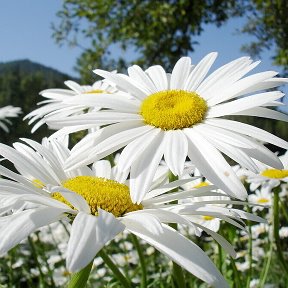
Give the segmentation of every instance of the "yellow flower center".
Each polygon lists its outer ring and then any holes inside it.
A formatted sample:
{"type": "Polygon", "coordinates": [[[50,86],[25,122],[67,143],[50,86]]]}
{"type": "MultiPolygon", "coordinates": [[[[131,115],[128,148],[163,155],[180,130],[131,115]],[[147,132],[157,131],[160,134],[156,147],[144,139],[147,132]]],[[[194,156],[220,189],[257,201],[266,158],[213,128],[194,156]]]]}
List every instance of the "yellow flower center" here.
{"type": "Polygon", "coordinates": [[[92,94],[103,93],[107,93],[107,92],[103,90],[101,90],[97,89],[99,90],[95,89],[97,90],[93,90],[83,93],[86,94],[92,94]]]}
{"type": "Polygon", "coordinates": [[[43,188],[45,185],[42,181],[38,179],[35,179],[32,181],[34,186],[38,188],[43,188]]]}
{"type": "Polygon", "coordinates": [[[269,202],[269,199],[265,198],[261,198],[256,201],[259,203],[265,203],[269,202]]]}
{"type": "Polygon", "coordinates": [[[199,188],[209,186],[209,183],[204,181],[205,182],[202,182],[194,186],[193,188],[199,188]]]}
{"type": "MultiPolygon", "coordinates": [[[[90,176],[78,176],[67,180],[63,182],[62,186],[82,196],[87,202],[90,207],[91,214],[98,215],[98,207],[106,211],[112,213],[116,217],[122,216],[126,213],[134,211],[143,209],[143,205],[134,204],[131,200],[128,186],[124,184],[119,183],[113,180],[98,177],[90,176]]],[[[58,200],[68,205],[72,208],[74,207],[58,192],[53,193],[53,198],[58,200]]]]}
{"type": "Polygon", "coordinates": [[[162,129],[163,130],[176,130],[190,127],[198,123],[202,122],[208,109],[208,107],[205,100],[196,93],[182,90],[165,90],[149,95],[142,103],[140,109],[140,113],[144,119],[145,123],[162,129]]]}
{"type": "Polygon", "coordinates": [[[287,177],[288,177],[288,170],[282,170],[272,169],[268,169],[264,171],[261,174],[261,175],[269,178],[280,179],[287,177]]]}
{"type": "Polygon", "coordinates": [[[210,216],[202,216],[202,218],[206,221],[210,221],[214,219],[214,217],[210,216]]]}

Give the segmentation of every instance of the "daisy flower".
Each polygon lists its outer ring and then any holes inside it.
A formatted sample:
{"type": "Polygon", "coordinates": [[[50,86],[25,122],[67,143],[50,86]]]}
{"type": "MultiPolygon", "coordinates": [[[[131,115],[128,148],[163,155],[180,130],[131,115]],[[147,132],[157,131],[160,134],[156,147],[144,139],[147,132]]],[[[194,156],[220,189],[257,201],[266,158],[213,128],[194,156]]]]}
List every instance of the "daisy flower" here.
{"type": "Polygon", "coordinates": [[[25,116],[24,119],[30,119],[28,124],[31,124],[38,120],[38,122],[32,129],[32,133],[34,132],[47,121],[45,120],[73,115],[83,114],[82,113],[93,105],[93,111],[101,109],[92,104],[96,102],[94,97],[100,94],[107,94],[114,93],[118,90],[108,83],[104,81],[96,81],[92,86],[88,85],[80,85],[74,81],[68,80],[63,83],[70,89],[47,89],[40,92],[41,96],[48,99],[37,104],[44,104],[43,106],[33,111],[25,116]],[[66,103],[68,101],[72,98],[77,96],[82,97],[88,97],[90,101],[90,104],[82,105],[66,103]]]}
{"type": "Polygon", "coordinates": [[[288,150],[284,155],[280,156],[279,157],[280,160],[284,169],[275,169],[272,167],[268,165],[266,165],[258,161],[257,160],[257,164],[259,168],[259,174],[256,174],[250,171],[247,171],[247,177],[246,181],[250,184],[250,188],[253,192],[255,190],[262,185],[265,187],[270,187],[270,190],[278,186],[282,183],[283,184],[287,184],[288,182],[288,150]]]}
{"type": "MultiPolygon", "coordinates": [[[[200,279],[216,287],[227,287],[225,280],[205,253],[196,245],[167,224],[172,223],[199,227],[211,235],[232,256],[236,255],[232,246],[221,236],[189,219],[190,215],[206,215],[220,218],[240,228],[246,229],[241,218],[262,221],[260,217],[235,209],[228,209],[211,205],[208,209],[202,202],[195,204],[172,204],[176,201],[190,197],[206,196],[211,194],[208,187],[204,187],[190,191],[180,191],[172,193],[170,191],[190,180],[177,180],[164,185],[160,184],[148,192],[144,200],[138,204],[132,203],[129,192],[129,184],[126,180],[127,176],[120,173],[105,160],[94,163],[92,169],[85,167],[65,172],[62,165],[70,153],[68,149],[55,141],[51,141],[51,150],[31,140],[24,139],[27,144],[15,143],[13,148],[0,143],[0,155],[12,162],[19,172],[19,175],[0,165],[0,174],[9,179],[0,179],[0,194],[2,198],[12,200],[6,205],[1,205],[0,210],[10,215],[0,217],[0,255],[5,253],[38,228],[52,223],[61,219],[67,219],[72,223],[70,238],[68,242],[66,263],[68,271],[73,272],[78,271],[90,263],[99,251],[120,232],[127,231],[134,234],[144,240],[169,257],[175,262],[200,279]],[[17,204],[22,203],[31,204],[22,209],[14,209],[13,201],[17,204]]],[[[244,202],[236,201],[240,206],[244,202]]]]}
{"type": "Polygon", "coordinates": [[[252,203],[266,205],[264,206],[254,206],[253,209],[252,207],[253,211],[259,210],[261,211],[266,207],[270,207],[272,204],[272,195],[270,189],[267,189],[267,187],[262,187],[262,189],[259,189],[255,191],[255,194],[252,194],[248,195],[248,201],[252,203]]]}
{"type": "MultiPolygon", "coordinates": [[[[223,153],[248,169],[257,172],[258,168],[252,158],[259,160],[278,169],[282,169],[282,165],[278,158],[260,143],[256,140],[263,140],[281,147],[288,147],[287,142],[263,130],[241,122],[223,119],[222,117],[233,115],[249,115],[288,121],[288,116],[266,107],[280,105],[278,101],[284,94],[278,91],[266,92],[261,91],[287,83],[287,79],[273,77],[277,74],[274,70],[246,76],[259,62],[253,63],[247,56],[237,59],[221,67],[208,76],[208,72],[218,53],[210,53],[194,66],[189,57],[182,57],[176,64],[171,74],[165,72],[160,65],[153,66],[144,71],[137,65],[128,68],[128,75],[112,73],[98,69],[94,72],[114,84],[120,91],[128,93],[134,98],[127,102],[113,94],[114,101],[107,107],[105,97],[98,97],[99,105],[111,109],[82,115],[50,120],[48,124],[54,129],[64,128],[55,134],[81,130],[101,125],[106,127],[86,137],[75,146],[66,164],[67,168],[79,167],[100,159],[124,147],[119,160],[119,169],[124,171],[130,168],[132,197],[133,202],[140,203],[147,191],[157,167],[163,156],[170,170],[176,175],[181,175],[187,156],[208,180],[233,197],[243,199],[247,198],[247,192],[222,154],[223,153]]],[[[88,99],[77,97],[73,103],[89,103],[88,99]]]]}
{"type": "Polygon", "coordinates": [[[11,121],[8,119],[6,118],[12,118],[18,117],[21,112],[21,108],[17,107],[14,107],[10,105],[0,108],[0,129],[1,127],[4,131],[8,133],[9,131],[8,126],[7,128],[7,123],[10,124],[11,124],[11,121]]]}

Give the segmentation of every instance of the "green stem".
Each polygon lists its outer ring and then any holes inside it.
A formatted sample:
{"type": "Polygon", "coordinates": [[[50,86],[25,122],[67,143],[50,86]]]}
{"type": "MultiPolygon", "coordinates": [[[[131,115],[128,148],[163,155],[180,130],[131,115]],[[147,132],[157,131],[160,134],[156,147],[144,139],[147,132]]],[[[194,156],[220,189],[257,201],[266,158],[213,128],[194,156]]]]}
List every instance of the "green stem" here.
{"type": "Polygon", "coordinates": [[[223,274],[222,267],[223,263],[222,259],[223,255],[222,256],[223,252],[222,254],[222,248],[220,244],[218,243],[217,242],[218,248],[218,267],[221,274],[223,274]]]}
{"type": "Polygon", "coordinates": [[[132,240],[137,251],[139,258],[142,272],[141,283],[141,287],[144,288],[147,286],[147,273],[145,259],[144,255],[137,237],[134,235],[130,235],[132,236],[132,240]]]}
{"type": "Polygon", "coordinates": [[[110,268],[113,273],[118,279],[125,288],[132,288],[131,284],[128,280],[122,273],[114,263],[109,256],[105,253],[103,249],[99,252],[98,251],[98,256],[100,256],[108,267],[110,268]]]}
{"type": "Polygon", "coordinates": [[[38,260],[36,248],[32,239],[29,235],[28,237],[28,241],[31,248],[31,251],[37,267],[39,271],[40,277],[40,287],[43,287],[44,285],[44,281],[45,283],[44,278],[44,274],[41,268],[41,265],[38,260]]]}
{"type": "Polygon", "coordinates": [[[273,241],[271,241],[270,244],[269,252],[266,263],[264,268],[264,272],[258,287],[260,288],[264,287],[265,282],[267,277],[271,262],[272,256],[273,245],[273,241]]]}
{"type": "Polygon", "coordinates": [[[235,287],[240,288],[241,288],[241,282],[242,284],[240,277],[237,267],[233,258],[230,255],[231,266],[232,264],[233,273],[235,278],[234,279],[233,284],[235,284],[235,287]]]}
{"type": "Polygon", "coordinates": [[[55,283],[53,277],[53,272],[50,267],[48,261],[48,259],[45,253],[45,248],[43,244],[40,240],[39,235],[39,233],[36,233],[37,237],[37,241],[40,252],[41,253],[39,253],[43,260],[46,265],[47,270],[50,278],[52,288],[53,287],[55,287],[55,283]]]}
{"type": "Polygon", "coordinates": [[[276,246],[276,252],[279,260],[287,276],[288,274],[288,268],[282,253],[280,242],[279,232],[280,228],[279,219],[279,189],[276,189],[272,192],[274,192],[273,203],[273,231],[274,239],[276,246]]]}
{"type": "MultiPolygon", "coordinates": [[[[246,287],[250,287],[250,282],[252,275],[253,271],[253,267],[252,265],[253,259],[252,254],[253,256],[252,248],[253,250],[252,235],[252,230],[251,221],[247,221],[249,234],[248,247],[248,255],[249,267],[247,280],[246,285],[246,287]]],[[[247,209],[249,213],[251,213],[251,209],[248,205],[247,209]]]]}
{"type": "Polygon", "coordinates": [[[88,265],[78,272],[75,273],[71,275],[70,281],[67,287],[68,288],[76,288],[80,287],[83,288],[86,286],[92,267],[93,261],[91,261],[88,265]]]}
{"type": "Polygon", "coordinates": [[[184,275],[182,267],[177,264],[174,261],[173,263],[173,278],[175,281],[175,287],[179,288],[186,287],[184,275]]]}
{"type": "Polygon", "coordinates": [[[282,199],[279,199],[280,201],[280,205],[284,216],[287,222],[288,222],[288,218],[287,207],[286,208],[284,204],[281,200],[282,199]]]}

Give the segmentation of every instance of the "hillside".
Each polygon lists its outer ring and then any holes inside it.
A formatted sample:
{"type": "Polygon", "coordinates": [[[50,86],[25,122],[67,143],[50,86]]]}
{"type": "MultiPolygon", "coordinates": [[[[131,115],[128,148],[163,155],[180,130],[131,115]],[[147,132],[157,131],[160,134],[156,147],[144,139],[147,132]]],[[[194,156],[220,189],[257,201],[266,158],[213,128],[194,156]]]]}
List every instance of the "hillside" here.
{"type": "Polygon", "coordinates": [[[49,135],[50,131],[45,127],[43,127],[33,135],[30,133],[31,129],[28,125],[27,121],[23,122],[22,118],[37,107],[36,103],[41,101],[44,99],[39,96],[39,92],[45,89],[52,88],[65,88],[63,81],[73,78],[68,75],[64,74],[56,70],[28,60],[20,60],[18,61],[13,61],[4,63],[0,63],[0,107],[8,105],[18,106],[22,108],[23,112],[22,117],[13,120],[13,125],[10,126],[10,134],[1,132],[0,135],[0,143],[11,144],[16,141],[21,137],[28,137],[40,141],[45,136],[49,135]]]}

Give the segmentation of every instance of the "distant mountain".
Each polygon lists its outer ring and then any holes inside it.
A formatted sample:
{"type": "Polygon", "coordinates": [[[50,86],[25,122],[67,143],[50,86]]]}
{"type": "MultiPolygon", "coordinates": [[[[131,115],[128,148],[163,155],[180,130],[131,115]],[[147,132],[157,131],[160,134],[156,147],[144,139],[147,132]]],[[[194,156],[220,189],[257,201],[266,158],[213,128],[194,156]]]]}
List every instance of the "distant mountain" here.
{"type": "Polygon", "coordinates": [[[63,81],[68,80],[66,79],[70,79],[74,78],[57,70],[43,65],[38,63],[33,62],[27,59],[22,59],[24,60],[19,60],[7,62],[0,62],[0,76],[11,72],[11,71],[21,74],[19,75],[23,75],[39,73],[43,74],[44,78],[49,81],[53,80],[58,81],[59,79],[63,79],[63,81]]]}
{"type": "Polygon", "coordinates": [[[13,124],[9,127],[11,132],[9,134],[2,131],[0,133],[0,142],[3,143],[10,144],[18,140],[19,137],[26,137],[41,141],[42,138],[51,134],[51,131],[46,128],[48,127],[41,127],[38,132],[36,130],[35,135],[31,135],[31,126],[28,126],[28,121],[23,122],[22,118],[37,107],[37,103],[44,99],[39,94],[39,92],[45,89],[52,88],[67,88],[64,84],[65,80],[77,80],[70,76],[53,69],[37,63],[35,63],[29,60],[20,60],[18,61],[13,61],[4,63],[0,63],[0,107],[11,105],[21,107],[23,111],[22,116],[11,120],[13,124]]]}

